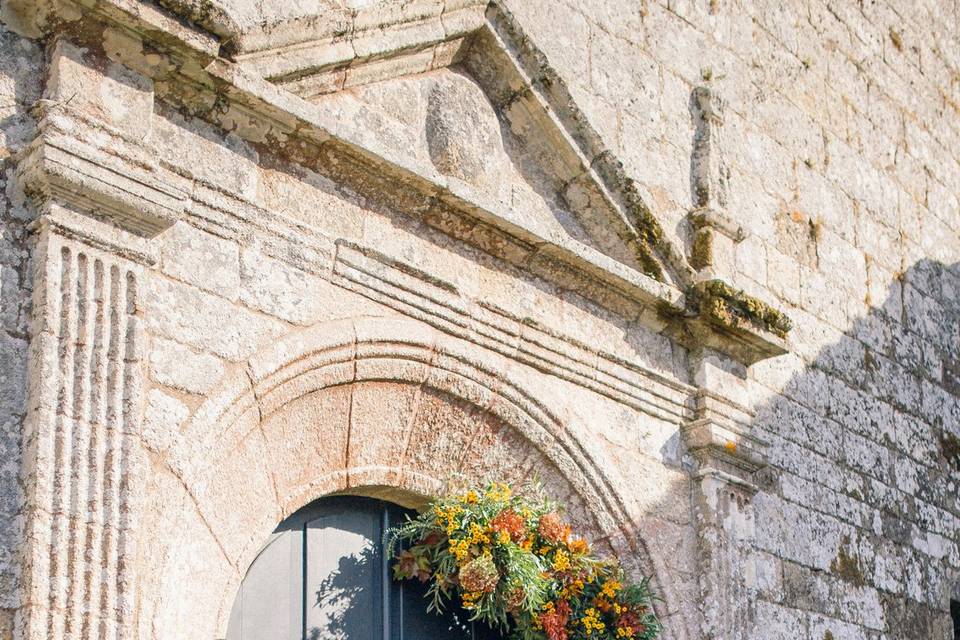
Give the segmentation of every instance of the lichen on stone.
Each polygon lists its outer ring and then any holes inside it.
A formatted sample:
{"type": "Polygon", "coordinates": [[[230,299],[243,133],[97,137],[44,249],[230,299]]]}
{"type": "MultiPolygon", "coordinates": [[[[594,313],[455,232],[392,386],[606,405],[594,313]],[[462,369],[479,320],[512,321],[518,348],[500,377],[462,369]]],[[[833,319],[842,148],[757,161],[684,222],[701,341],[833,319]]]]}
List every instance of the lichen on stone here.
{"type": "Polygon", "coordinates": [[[636,242],[638,250],[638,259],[645,274],[661,281],[665,281],[664,266],[659,259],[670,252],[661,226],[637,189],[636,182],[628,176],[622,164],[609,150],[605,150],[593,160],[592,165],[604,181],[606,185],[618,194],[631,224],[636,232],[636,242]]]}
{"type": "Polygon", "coordinates": [[[712,323],[725,328],[740,328],[745,322],[781,337],[785,337],[792,327],[792,323],[786,315],[767,304],[719,280],[711,280],[695,285],[691,294],[691,298],[701,314],[712,323]]]}
{"type": "Polygon", "coordinates": [[[696,229],[694,234],[691,252],[691,266],[697,270],[710,266],[713,262],[713,233],[709,228],[696,229]]]}

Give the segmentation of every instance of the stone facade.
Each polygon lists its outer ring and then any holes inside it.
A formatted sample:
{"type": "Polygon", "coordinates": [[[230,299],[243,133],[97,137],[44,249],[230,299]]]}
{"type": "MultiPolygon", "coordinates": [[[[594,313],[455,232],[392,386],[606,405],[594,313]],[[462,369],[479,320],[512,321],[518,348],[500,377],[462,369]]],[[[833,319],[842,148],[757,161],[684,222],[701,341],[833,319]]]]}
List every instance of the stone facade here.
{"type": "Polygon", "coordinates": [[[519,482],[538,477],[600,548],[653,579],[669,640],[945,640],[954,636],[949,601],[960,599],[960,11],[953,2],[707,2],[580,0],[334,0],[322,3],[220,0],[8,0],[0,27],[0,453],[0,638],[221,639],[240,579],[268,535],[285,516],[326,493],[354,492],[418,504],[453,473],[519,482]]]}

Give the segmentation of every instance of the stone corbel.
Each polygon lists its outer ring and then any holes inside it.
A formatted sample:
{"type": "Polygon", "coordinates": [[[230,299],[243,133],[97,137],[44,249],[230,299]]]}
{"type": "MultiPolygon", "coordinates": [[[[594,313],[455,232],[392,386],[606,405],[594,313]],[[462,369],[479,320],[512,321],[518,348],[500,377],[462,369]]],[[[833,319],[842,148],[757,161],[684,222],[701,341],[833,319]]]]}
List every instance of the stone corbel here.
{"type": "Polygon", "coordinates": [[[84,214],[143,237],[153,237],[174,224],[183,212],[189,195],[187,181],[163,170],[142,142],[153,116],[152,81],[138,76],[141,86],[128,87],[121,81],[107,77],[83,59],[83,51],[61,38],[52,47],[46,95],[31,108],[38,123],[38,136],[18,155],[17,176],[26,194],[31,197],[39,215],[44,215],[50,203],[60,203],[84,214]],[[111,121],[101,92],[92,84],[109,83],[112,91],[126,91],[113,99],[134,113],[125,113],[122,122],[111,121]]]}

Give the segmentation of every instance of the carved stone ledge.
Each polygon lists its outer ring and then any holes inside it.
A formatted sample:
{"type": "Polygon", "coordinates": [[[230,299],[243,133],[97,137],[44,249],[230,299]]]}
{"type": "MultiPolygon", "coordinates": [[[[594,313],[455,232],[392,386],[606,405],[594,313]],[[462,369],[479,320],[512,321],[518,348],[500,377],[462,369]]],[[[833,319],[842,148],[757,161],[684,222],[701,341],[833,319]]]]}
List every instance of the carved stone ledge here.
{"type": "Polygon", "coordinates": [[[716,472],[724,474],[744,486],[752,486],[748,479],[752,473],[766,466],[766,450],[769,444],[752,433],[749,422],[753,415],[752,411],[705,389],[701,389],[694,396],[696,418],[684,425],[681,430],[688,449],[700,465],[700,473],[716,472]]]}
{"type": "Polygon", "coordinates": [[[53,202],[64,204],[98,219],[107,221],[138,236],[153,237],[170,227],[179,219],[186,202],[186,193],[154,179],[147,173],[129,165],[125,166],[122,171],[110,166],[112,158],[66,140],[54,140],[41,136],[31,144],[26,155],[18,166],[18,173],[27,194],[34,198],[38,208],[43,209],[53,202]]]}
{"type": "Polygon", "coordinates": [[[31,223],[29,230],[38,235],[47,230],[61,237],[81,242],[88,246],[144,266],[154,266],[159,260],[159,250],[149,239],[129,232],[112,224],[95,220],[90,220],[88,216],[55,203],[50,203],[39,217],[31,223]]]}
{"type": "Polygon", "coordinates": [[[731,364],[719,355],[704,351],[694,356],[695,367],[694,378],[697,388],[693,395],[692,418],[680,428],[685,446],[697,462],[700,474],[716,472],[752,488],[752,474],[766,465],[766,453],[769,443],[757,434],[752,427],[755,413],[750,406],[749,383],[742,377],[743,369],[739,373],[730,371],[731,364]]]}
{"type": "Polygon", "coordinates": [[[107,222],[138,236],[153,237],[170,227],[180,218],[188,199],[188,184],[180,184],[161,169],[154,155],[143,142],[153,114],[152,82],[132,72],[127,79],[140,85],[123,88],[131,118],[110,122],[96,85],[91,86],[91,79],[100,78],[99,71],[91,71],[82,49],[62,39],[57,39],[52,46],[45,96],[30,109],[37,120],[38,136],[18,155],[17,178],[41,215],[53,202],[107,222]]]}

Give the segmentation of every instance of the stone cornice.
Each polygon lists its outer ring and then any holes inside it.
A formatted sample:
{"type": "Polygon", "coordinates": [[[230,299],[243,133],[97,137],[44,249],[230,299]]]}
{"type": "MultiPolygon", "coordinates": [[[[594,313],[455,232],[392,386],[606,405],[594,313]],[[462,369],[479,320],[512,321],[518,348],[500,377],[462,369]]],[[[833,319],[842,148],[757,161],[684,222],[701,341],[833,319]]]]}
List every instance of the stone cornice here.
{"type": "Polygon", "coordinates": [[[45,207],[51,202],[66,203],[95,217],[108,220],[117,226],[139,236],[152,237],[173,225],[179,217],[187,200],[188,192],[158,177],[159,167],[124,159],[120,141],[115,137],[110,153],[71,135],[69,123],[75,122],[80,114],[70,112],[68,107],[53,106],[49,101],[43,101],[34,107],[40,134],[20,155],[17,167],[18,176],[26,191],[40,207],[45,207]]]}

